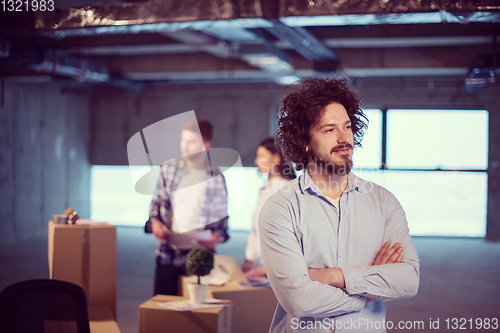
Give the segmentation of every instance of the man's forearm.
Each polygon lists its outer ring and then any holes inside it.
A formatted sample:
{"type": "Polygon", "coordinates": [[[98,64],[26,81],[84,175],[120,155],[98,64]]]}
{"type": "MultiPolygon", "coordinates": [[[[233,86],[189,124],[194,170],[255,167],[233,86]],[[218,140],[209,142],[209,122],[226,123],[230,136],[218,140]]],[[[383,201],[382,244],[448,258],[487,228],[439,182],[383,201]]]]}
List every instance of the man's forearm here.
{"type": "Polygon", "coordinates": [[[412,297],[417,293],[419,284],[419,263],[417,255],[411,240],[404,240],[400,243],[398,242],[389,248],[391,242],[386,242],[376,256],[371,266],[355,267],[341,267],[343,272],[346,286],[345,289],[348,294],[362,295],[373,299],[385,301],[412,297]]]}
{"type": "Polygon", "coordinates": [[[345,290],[348,294],[359,295],[378,300],[385,301],[412,297],[417,294],[419,283],[419,271],[418,263],[413,262],[403,263],[380,266],[351,267],[342,267],[344,273],[346,284],[345,290]]]}
{"type": "Polygon", "coordinates": [[[309,276],[311,280],[320,282],[334,287],[341,288],[345,288],[345,281],[343,273],[341,269],[337,267],[329,267],[331,268],[319,269],[308,269],[309,276]]]}
{"type": "MultiPolygon", "coordinates": [[[[333,286],[339,288],[346,288],[345,278],[342,269],[337,267],[330,267],[332,268],[320,269],[310,269],[308,270],[311,280],[316,281],[333,286]]],[[[396,243],[394,246],[390,247],[391,243],[390,242],[386,242],[379,251],[376,256],[371,266],[380,265],[384,265],[390,263],[397,263],[401,262],[402,258],[401,252],[402,254],[403,249],[400,243],[396,243]]]]}

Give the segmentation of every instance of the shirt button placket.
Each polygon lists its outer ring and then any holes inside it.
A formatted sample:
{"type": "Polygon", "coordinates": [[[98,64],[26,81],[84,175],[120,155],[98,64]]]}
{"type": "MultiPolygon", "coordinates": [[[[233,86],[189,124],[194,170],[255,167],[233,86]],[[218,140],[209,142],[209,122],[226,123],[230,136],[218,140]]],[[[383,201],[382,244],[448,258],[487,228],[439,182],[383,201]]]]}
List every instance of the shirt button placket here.
{"type": "MultiPolygon", "coordinates": [[[[337,261],[339,266],[341,266],[344,264],[343,247],[343,240],[344,242],[342,235],[342,225],[340,217],[340,213],[338,216],[338,222],[337,241],[338,246],[337,249],[338,253],[337,254],[337,261]]],[[[340,206],[340,201],[339,203],[339,208],[340,206]]]]}

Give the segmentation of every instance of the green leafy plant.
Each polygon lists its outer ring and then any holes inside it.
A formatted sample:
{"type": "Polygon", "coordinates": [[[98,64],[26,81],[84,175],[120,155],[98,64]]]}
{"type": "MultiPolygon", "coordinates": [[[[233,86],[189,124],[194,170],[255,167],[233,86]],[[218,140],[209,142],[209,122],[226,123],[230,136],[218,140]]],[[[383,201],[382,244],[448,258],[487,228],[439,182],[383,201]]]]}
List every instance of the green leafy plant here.
{"type": "Polygon", "coordinates": [[[214,266],[214,257],[212,252],[204,248],[197,248],[190,250],[188,254],[187,253],[186,266],[187,270],[190,274],[198,276],[198,284],[200,284],[200,277],[206,275],[210,273],[214,266]]]}

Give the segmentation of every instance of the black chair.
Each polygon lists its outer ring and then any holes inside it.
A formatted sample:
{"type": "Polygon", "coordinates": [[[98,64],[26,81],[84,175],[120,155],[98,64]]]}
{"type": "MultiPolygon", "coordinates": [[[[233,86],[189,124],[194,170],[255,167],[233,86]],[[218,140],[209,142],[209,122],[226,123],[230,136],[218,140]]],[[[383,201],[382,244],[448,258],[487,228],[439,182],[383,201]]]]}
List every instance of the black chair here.
{"type": "Polygon", "coordinates": [[[84,290],[77,285],[64,281],[45,279],[38,279],[19,282],[9,286],[0,293],[0,333],[90,333],[86,296],[84,290]],[[2,317],[4,322],[2,328],[2,317]]]}

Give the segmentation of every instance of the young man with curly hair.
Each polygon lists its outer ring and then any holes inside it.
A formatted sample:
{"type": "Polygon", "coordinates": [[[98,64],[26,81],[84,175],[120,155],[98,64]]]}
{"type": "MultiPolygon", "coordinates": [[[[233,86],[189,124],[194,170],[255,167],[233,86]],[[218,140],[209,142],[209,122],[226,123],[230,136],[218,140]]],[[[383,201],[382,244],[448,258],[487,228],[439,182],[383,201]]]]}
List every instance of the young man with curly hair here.
{"type": "Polygon", "coordinates": [[[303,170],[302,175],[267,201],[260,214],[260,233],[264,265],[272,287],[279,301],[270,332],[383,332],[393,324],[385,321],[387,301],[412,297],[417,293],[419,282],[419,260],[410,235],[404,211],[395,196],[383,187],[357,177],[351,170],[353,147],[360,145],[368,120],[360,108],[359,98],[348,88],[345,80],[309,79],[285,96],[280,113],[276,141],[284,156],[296,164],[297,170],[303,170]]]}

